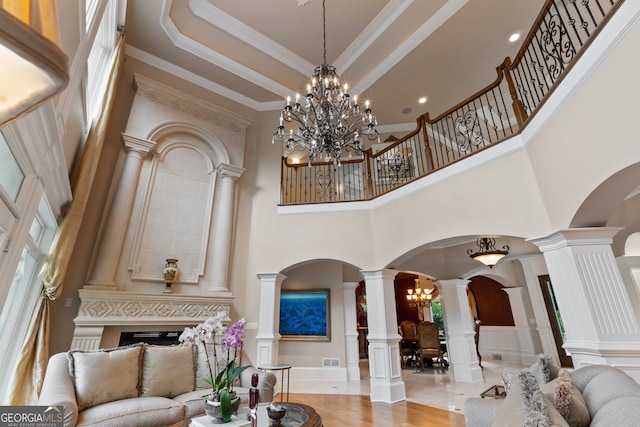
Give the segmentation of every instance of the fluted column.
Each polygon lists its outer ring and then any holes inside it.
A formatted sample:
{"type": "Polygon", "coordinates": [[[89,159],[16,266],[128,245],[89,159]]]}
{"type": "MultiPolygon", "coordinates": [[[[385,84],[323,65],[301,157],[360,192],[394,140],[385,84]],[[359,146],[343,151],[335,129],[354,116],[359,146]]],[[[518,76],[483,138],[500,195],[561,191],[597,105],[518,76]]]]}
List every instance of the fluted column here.
{"type": "Polygon", "coordinates": [[[359,282],[344,282],[343,287],[344,313],[345,343],[346,355],[347,381],[360,381],[359,355],[359,348],[357,324],[356,301],[356,297],[355,292],[359,282]]]}
{"type": "Polygon", "coordinates": [[[621,229],[617,227],[601,227],[560,230],[546,237],[530,240],[543,251],[567,337],[563,347],[571,354],[575,368],[592,364],[603,364],[616,365],[627,371],[631,376],[639,377],[640,361],[640,330],[637,315],[633,310],[629,294],[626,288],[611,248],[613,236],[621,229]]]}
{"type": "Polygon", "coordinates": [[[280,273],[270,273],[268,274],[258,274],[261,283],[260,290],[260,302],[258,332],[256,339],[258,345],[257,360],[256,366],[273,364],[278,362],[278,343],[280,338],[279,329],[280,296],[281,284],[287,276],[280,273]]]}
{"type": "Polygon", "coordinates": [[[212,260],[211,264],[212,278],[208,291],[213,293],[228,292],[228,287],[229,265],[232,237],[234,218],[235,183],[244,171],[243,168],[227,164],[220,164],[216,170],[220,183],[219,192],[216,196],[215,201],[218,207],[214,224],[213,236],[212,260]]]}
{"type": "Polygon", "coordinates": [[[561,366],[560,360],[544,299],[540,286],[538,277],[549,274],[545,263],[543,255],[535,255],[520,258],[519,261],[521,263],[533,310],[537,329],[541,344],[543,353],[552,357],[553,361],[557,366],[561,366]]]}
{"type": "Polygon", "coordinates": [[[398,333],[396,314],[394,282],[394,278],[397,272],[390,270],[380,270],[376,271],[362,271],[361,273],[365,280],[367,299],[367,313],[369,354],[371,401],[379,401],[391,403],[406,399],[406,388],[401,376],[400,352],[399,345],[401,337],[398,333]]]}
{"type": "Polygon", "coordinates": [[[467,295],[467,286],[470,280],[462,279],[452,279],[450,280],[438,280],[436,283],[440,290],[447,343],[447,351],[450,367],[450,372],[455,382],[474,382],[482,380],[482,373],[476,353],[474,323],[472,318],[467,295]]]}
{"type": "Polygon", "coordinates": [[[521,287],[501,289],[508,295],[512,311],[519,349],[520,357],[520,363],[527,365],[533,364],[536,360],[536,356],[540,346],[538,337],[530,326],[527,313],[531,311],[527,309],[526,299],[528,299],[526,289],[521,287]]]}
{"type": "Polygon", "coordinates": [[[155,146],[155,142],[140,139],[123,133],[122,137],[125,151],[127,155],[125,161],[115,194],[107,222],[102,234],[102,239],[92,274],[87,287],[115,290],[116,286],[115,279],[122,249],[131,215],[143,161],[150,150],[155,146]]]}

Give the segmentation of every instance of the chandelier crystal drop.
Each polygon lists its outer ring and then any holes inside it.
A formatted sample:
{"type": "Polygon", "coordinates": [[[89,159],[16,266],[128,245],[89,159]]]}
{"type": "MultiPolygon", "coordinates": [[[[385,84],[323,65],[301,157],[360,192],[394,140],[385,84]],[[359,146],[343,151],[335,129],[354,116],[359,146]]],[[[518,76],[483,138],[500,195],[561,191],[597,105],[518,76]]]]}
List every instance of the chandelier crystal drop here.
{"type": "Polygon", "coordinates": [[[377,122],[367,100],[362,109],[356,96],[351,96],[348,91],[348,85],[341,82],[335,68],[327,64],[326,55],[326,20],[325,1],[323,0],[324,63],[315,68],[311,81],[307,86],[305,99],[301,102],[300,95],[296,94],[295,100],[292,105],[291,97],[287,97],[287,102],[280,115],[278,127],[272,138],[272,144],[276,141],[285,142],[284,151],[287,156],[297,150],[303,152],[308,151],[308,166],[320,155],[324,155],[321,159],[326,162],[332,161],[335,166],[341,166],[343,151],[348,153],[350,158],[355,154],[362,157],[363,145],[363,138],[380,141],[376,128],[377,122]],[[285,126],[285,122],[293,124],[288,131],[285,126]]]}

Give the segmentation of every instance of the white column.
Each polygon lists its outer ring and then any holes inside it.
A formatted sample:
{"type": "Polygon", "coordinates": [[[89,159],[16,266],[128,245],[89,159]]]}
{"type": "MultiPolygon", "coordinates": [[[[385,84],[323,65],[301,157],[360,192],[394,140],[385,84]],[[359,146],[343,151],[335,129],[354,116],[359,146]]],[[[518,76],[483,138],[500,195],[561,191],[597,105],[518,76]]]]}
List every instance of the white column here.
{"type": "Polygon", "coordinates": [[[359,347],[357,326],[356,299],[355,291],[359,282],[344,282],[343,287],[344,313],[345,343],[346,357],[347,381],[360,381],[359,355],[359,347]]]}
{"type": "Polygon", "coordinates": [[[549,274],[547,268],[543,255],[534,255],[520,258],[519,261],[521,263],[533,310],[536,322],[536,326],[542,347],[542,353],[549,355],[557,366],[561,366],[559,356],[544,299],[538,277],[549,274]]]}
{"type": "Polygon", "coordinates": [[[123,134],[122,137],[127,155],[104,231],[93,271],[87,287],[109,290],[115,290],[116,286],[115,279],[122,250],[137,190],[143,159],[154,146],[156,142],[144,140],[123,134]]]}
{"type": "Polygon", "coordinates": [[[360,271],[365,280],[367,299],[367,313],[369,353],[371,401],[378,401],[392,403],[406,399],[406,388],[401,376],[400,352],[399,343],[402,337],[398,334],[395,301],[394,278],[397,272],[389,270],[380,270],[376,271],[360,271]]]}
{"type": "Polygon", "coordinates": [[[617,264],[620,270],[621,275],[631,302],[633,309],[635,313],[640,313],[640,256],[623,256],[616,259],[617,264]]]}
{"type": "Polygon", "coordinates": [[[217,215],[216,216],[212,233],[213,244],[211,265],[212,279],[208,292],[213,293],[228,293],[228,283],[230,255],[233,231],[234,215],[235,183],[244,171],[244,168],[226,164],[220,164],[216,170],[220,181],[220,190],[215,198],[214,203],[218,205],[217,215]]]}
{"type": "Polygon", "coordinates": [[[256,338],[258,350],[257,357],[257,365],[264,365],[273,364],[278,362],[278,343],[280,339],[279,328],[280,297],[281,285],[286,276],[280,273],[271,273],[267,274],[257,274],[261,282],[260,295],[260,302],[258,332],[256,338]]]}
{"type": "Polygon", "coordinates": [[[527,365],[533,364],[536,360],[537,350],[539,346],[539,341],[534,329],[530,327],[527,315],[528,310],[525,303],[527,296],[526,289],[521,287],[516,287],[512,288],[505,288],[501,289],[508,295],[512,311],[518,343],[520,356],[520,363],[527,365]]]}
{"type": "Polygon", "coordinates": [[[593,364],[605,364],[617,366],[636,378],[640,378],[640,327],[611,248],[612,238],[621,229],[617,227],[602,227],[600,228],[578,228],[558,231],[546,237],[532,240],[543,252],[553,285],[555,295],[562,318],[566,335],[564,347],[571,355],[576,368],[593,364]]]}
{"type": "Polygon", "coordinates": [[[450,367],[450,372],[455,382],[470,382],[483,381],[482,373],[477,356],[476,348],[474,339],[475,333],[467,295],[467,285],[470,280],[462,279],[453,279],[451,280],[438,280],[436,283],[440,289],[441,300],[447,341],[447,350],[450,367]]]}
{"type": "Polygon", "coordinates": [[[433,317],[431,305],[429,305],[422,308],[422,317],[424,321],[433,322],[433,317]]]}

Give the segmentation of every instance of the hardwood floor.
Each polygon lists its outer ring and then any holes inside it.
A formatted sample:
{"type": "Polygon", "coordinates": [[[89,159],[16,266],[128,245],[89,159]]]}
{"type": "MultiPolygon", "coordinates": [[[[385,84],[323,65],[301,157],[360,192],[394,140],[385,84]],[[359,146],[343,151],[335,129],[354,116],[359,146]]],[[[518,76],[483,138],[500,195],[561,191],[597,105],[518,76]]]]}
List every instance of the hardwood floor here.
{"type": "Polygon", "coordinates": [[[355,395],[309,394],[297,394],[291,393],[289,401],[295,403],[302,403],[313,407],[322,418],[324,427],[344,426],[357,427],[441,427],[449,426],[454,427],[465,427],[464,416],[453,412],[404,401],[393,404],[389,404],[377,402],[370,402],[369,396],[355,395]]]}

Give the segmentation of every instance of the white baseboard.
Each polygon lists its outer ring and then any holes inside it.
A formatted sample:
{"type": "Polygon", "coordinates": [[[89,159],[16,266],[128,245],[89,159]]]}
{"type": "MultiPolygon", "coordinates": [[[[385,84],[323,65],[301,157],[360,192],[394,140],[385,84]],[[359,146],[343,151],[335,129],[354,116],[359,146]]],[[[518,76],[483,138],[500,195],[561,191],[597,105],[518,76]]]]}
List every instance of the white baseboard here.
{"type": "Polygon", "coordinates": [[[300,381],[348,381],[347,369],[343,367],[339,368],[307,367],[292,367],[290,375],[291,380],[300,381]]]}

